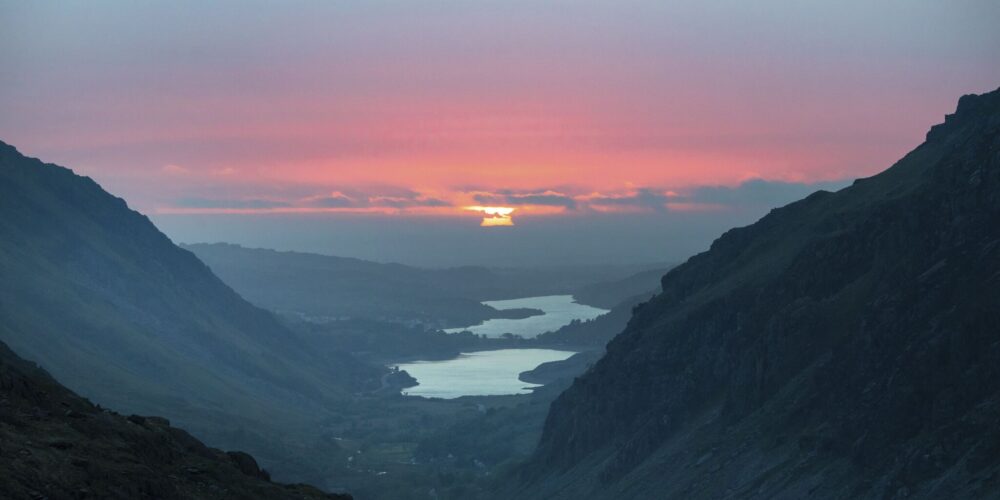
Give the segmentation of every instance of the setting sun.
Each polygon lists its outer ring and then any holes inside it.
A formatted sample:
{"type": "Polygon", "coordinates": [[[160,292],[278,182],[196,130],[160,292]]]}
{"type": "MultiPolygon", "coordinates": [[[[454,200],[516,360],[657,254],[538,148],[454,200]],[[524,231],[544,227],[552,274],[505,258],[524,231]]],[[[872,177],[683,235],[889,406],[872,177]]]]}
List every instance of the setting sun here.
{"type": "Polygon", "coordinates": [[[472,206],[465,208],[469,210],[480,212],[484,214],[481,224],[482,227],[513,226],[514,224],[511,215],[515,209],[511,207],[472,206]]]}

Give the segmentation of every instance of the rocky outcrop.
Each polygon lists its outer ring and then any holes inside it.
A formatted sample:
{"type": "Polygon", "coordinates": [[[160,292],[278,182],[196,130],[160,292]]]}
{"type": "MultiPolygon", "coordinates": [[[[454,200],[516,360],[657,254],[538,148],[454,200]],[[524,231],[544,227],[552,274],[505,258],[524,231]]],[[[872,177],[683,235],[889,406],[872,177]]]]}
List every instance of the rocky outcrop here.
{"type": "Polygon", "coordinates": [[[755,224],[727,232],[706,251],[665,275],[662,293],[637,309],[626,330],[608,345],[607,354],[553,404],[538,451],[523,473],[523,495],[534,498],[585,496],[595,498],[995,498],[1000,488],[1000,320],[1000,90],[961,98],[957,111],[928,133],[927,141],[886,171],[835,193],[821,192],[774,211],[755,224]]]}

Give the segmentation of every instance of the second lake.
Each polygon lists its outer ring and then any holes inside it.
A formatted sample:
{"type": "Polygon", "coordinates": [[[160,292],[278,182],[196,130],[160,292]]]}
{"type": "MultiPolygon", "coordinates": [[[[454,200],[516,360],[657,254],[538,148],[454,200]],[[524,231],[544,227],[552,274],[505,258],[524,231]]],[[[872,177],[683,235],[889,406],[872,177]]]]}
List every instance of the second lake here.
{"type": "Polygon", "coordinates": [[[482,303],[500,310],[508,309],[527,308],[542,310],[544,314],[518,319],[491,319],[479,324],[466,327],[447,329],[446,333],[456,333],[468,330],[474,334],[497,338],[508,332],[528,339],[549,331],[554,331],[574,320],[588,321],[609,311],[575,302],[572,295],[555,295],[506,300],[488,301],[482,303]]]}

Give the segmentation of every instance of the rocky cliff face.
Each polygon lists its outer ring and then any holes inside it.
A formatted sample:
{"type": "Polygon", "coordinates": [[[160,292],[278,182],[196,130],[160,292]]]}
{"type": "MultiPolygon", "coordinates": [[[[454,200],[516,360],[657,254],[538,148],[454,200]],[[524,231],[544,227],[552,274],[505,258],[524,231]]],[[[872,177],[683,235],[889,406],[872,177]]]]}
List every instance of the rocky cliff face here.
{"type": "Polygon", "coordinates": [[[961,98],[957,111],[928,133],[927,141],[886,171],[835,193],[820,192],[771,213],[755,224],[727,232],[706,251],[666,274],[662,293],[638,309],[625,331],[609,344],[607,355],[553,404],[534,462],[522,471],[527,497],[687,498],[915,498],[996,497],[1000,492],[1000,306],[1000,91],[961,98]]]}
{"type": "Polygon", "coordinates": [[[250,455],[239,452],[224,452],[206,446],[182,430],[173,427],[163,418],[134,416],[125,417],[98,407],[68,391],[35,365],[20,359],[0,342],[0,471],[0,497],[12,499],[70,499],[105,498],[138,499],[142,498],[177,499],[257,498],[262,499],[350,499],[348,495],[326,494],[307,486],[273,484],[250,455]]]}

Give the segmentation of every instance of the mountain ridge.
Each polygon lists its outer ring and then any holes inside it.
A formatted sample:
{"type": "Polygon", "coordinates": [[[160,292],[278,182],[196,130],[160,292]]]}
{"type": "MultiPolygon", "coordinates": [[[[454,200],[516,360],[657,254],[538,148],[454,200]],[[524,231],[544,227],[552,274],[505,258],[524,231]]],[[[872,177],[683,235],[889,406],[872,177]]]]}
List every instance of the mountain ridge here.
{"type": "Polygon", "coordinates": [[[164,416],[215,446],[245,445],[228,441],[234,429],[245,427],[267,435],[277,428],[305,427],[327,409],[356,392],[378,388],[384,368],[366,364],[326,346],[317,346],[282,325],[272,314],[250,304],[219,279],[193,254],[177,247],[143,215],[129,209],[125,201],[104,191],[97,183],[70,170],[21,155],[14,147],[0,142],[0,277],[0,339],[20,356],[40,364],[74,392],[121,412],[164,416]]]}
{"type": "Polygon", "coordinates": [[[607,355],[553,403],[538,452],[522,472],[524,488],[518,492],[529,498],[568,497],[585,492],[596,498],[636,498],[656,492],[661,498],[851,498],[934,497],[947,493],[984,498],[996,491],[1000,435],[982,424],[997,416],[1000,343],[990,334],[1000,329],[998,286],[1000,275],[1000,92],[960,98],[957,111],[927,133],[928,140],[884,172],[834,193],[821,191],[772,212],[753,225],[728,231],[709,248],[663,276],[663,292],[637,308],[625,331],[608,344],[607,355]]]}

